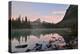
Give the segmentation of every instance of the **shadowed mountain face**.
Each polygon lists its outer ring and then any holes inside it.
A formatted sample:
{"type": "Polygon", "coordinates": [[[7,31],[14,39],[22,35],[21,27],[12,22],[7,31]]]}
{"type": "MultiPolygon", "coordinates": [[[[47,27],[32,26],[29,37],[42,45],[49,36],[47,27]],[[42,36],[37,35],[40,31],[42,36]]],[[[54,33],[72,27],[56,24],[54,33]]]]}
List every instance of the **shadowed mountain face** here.
{"type": "Polygon", "coordinates": [[[62,21],[59,23],[57,24],[64,25],[61,27],[66,27],[73,28],[77,29],[78,23],[77,24],[78,20],[78,6],[76,5],[70,5],[65,14],[63,21],[62,21]]]}
{"type": "Polygon", "coordinates": [[[69,18],[76,19],[77,19],[78,11],[78,6],[76,5],[70,5],[66,12],[65,16],[63,17],[67,19],[69,18]]]}

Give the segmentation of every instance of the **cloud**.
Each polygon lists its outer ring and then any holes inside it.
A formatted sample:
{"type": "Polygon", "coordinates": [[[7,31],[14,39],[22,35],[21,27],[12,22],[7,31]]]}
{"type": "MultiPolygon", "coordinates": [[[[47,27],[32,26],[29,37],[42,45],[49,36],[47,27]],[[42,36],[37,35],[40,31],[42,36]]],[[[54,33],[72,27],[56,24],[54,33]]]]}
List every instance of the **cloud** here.
{"type": "Polygon", "coordinates": [[[65,13],[65,11],[53,11],[52,14],[55,15],[64,15],[65,13]]]}

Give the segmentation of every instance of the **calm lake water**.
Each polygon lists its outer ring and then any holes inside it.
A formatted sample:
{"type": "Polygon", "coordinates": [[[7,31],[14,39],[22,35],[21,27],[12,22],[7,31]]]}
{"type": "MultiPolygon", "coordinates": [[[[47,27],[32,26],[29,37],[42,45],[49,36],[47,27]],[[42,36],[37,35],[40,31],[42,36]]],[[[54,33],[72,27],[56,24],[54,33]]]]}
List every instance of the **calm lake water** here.
{"type": "Polygon", "coordinates": [[[63,49],[67,49],[63,46],[67,46],[66,45],[69,40],[70,42],[71,40],[74,36],[71,36],[72,32],[70,29],[62,29],[64,30],[56,29],[58,30],[54,29],[34,29],[32,30],[30,29],[31,30],[27,29],[23,30],[25,29],[21,30],[12,30],[11,33],[11,46],[12,52],[21,52],[34,51],[45,51],[49,50],[47,51],[52,50],[56,50],[57,48],[61,50],[63,49]],[[21,48],[15,46],[23,46],[24,45],[28,45],[25,47],[19,47],[21,48]],[[40,49],[37,49],[38,48],[40,49]]]}

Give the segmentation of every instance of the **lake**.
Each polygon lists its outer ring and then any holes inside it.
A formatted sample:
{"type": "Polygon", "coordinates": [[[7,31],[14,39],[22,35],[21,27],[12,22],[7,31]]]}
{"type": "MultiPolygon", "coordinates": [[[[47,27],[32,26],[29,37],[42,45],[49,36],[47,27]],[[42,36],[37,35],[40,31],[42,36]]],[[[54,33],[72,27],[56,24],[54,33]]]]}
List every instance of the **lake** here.
{"type": "Polygon", "coordinates": [[[11,30],[11,40],[8,41],[11,41],[11,48],[12,52],[25,52],[34,51],[32,52],[37,51],[44,51],[57,50],[72,49],[76,49],[77,47],[77,36],[74,35],[72,31],[68,28],[63,28],[59,29],[19,29],[11,30]]]}

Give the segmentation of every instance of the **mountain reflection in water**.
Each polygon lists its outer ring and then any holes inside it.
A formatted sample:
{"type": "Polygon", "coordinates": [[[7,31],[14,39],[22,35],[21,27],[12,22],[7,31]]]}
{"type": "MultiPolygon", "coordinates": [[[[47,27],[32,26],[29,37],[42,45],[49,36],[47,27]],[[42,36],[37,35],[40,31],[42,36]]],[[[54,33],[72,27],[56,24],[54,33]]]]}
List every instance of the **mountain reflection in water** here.
{"type": "Polygon", "coordinates": [[[11,33],[11,40],[10,38],[11,46],[11,51],[14,52],[22,52],[37,51],[42,51],[57,50],[72,49],[77,49],[78,47],[78,43],[77,34],[74,32],[73,34],[72,30],[68,29],[63,29],[65,28],[61,29],[30,29],[16,30],[12,30],[11,33]]]}
{"type": "Polygon", "coordinates": [[[20,40],[16,39],[18,38],[13,38],[11,41],[12,46],[12,50],[13,52],[17,51],[18,52],[31,51],[38,51],[36,50],[40,51],[43,50],[41,51],[49,50],[58,49],[56,48],[61,49],[65,49],[63,48],[66,44],[66,43],[63,37],[57,33],[52,33],[48,34],[42,35],[44,34],[42,34],[38,37],[34,35],[26,36],[27,37],[21,36],[20,35],[20,40]],[[27,47],[23,48],[14,48],[19,45],[29,45],[27,47]],[[40,49],[38,49],[39,47],[40,49]],[[26,39],[26,40],[25,41],[25,39],[26,39]],[[40,47],[41,47],[42,48],[40,48],[40,47]]]}

